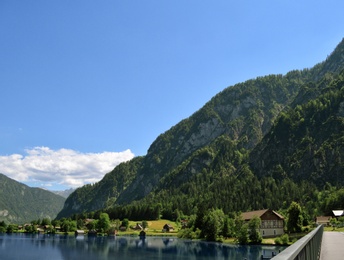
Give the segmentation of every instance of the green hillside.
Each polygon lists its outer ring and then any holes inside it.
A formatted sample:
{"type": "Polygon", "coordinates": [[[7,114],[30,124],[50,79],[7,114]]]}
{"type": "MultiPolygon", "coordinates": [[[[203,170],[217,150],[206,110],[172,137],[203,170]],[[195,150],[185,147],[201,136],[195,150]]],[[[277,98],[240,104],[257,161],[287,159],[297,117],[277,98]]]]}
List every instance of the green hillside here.
{"type": "Polygon", "coordinates": [[[48,191],[38,188],[32,188],[11,179],[0,173],[0,221],[5,221],[11,223],[23,224],[35,220],[45,218],[54,219],[59,211],[62,209],[65,199],[48,191]]]}
{"type": "Polygon", "coordinates": [[[166,219],[174,216],[178,210],[186,214],[193,214],[201,207],[222,208],[225,213],[266,208],[283,209],[294,199],[307,208],[309,214],[315,214],[319,211],[326,210],[324,205],[318,203],[319,196],[325,196],[324,189],[340,189],[343,184],[343,116],[344,104],[343,96],[344,42],[341,42],[330,56],[323,62],[309,69],[291,71],[285,75],[270,75],[249,80],[227,88],[214,97],[198,111],[159,136],[151,145],[146,156],[135,158],[131,161],[120,165],[93,186],[88,185],[78,189],[68,198],[63,209],[57,217],[63,217],[78,213],[100,210],[105,210],[114,215],[141,219],[145,216],[162,214],[166,219]]]}

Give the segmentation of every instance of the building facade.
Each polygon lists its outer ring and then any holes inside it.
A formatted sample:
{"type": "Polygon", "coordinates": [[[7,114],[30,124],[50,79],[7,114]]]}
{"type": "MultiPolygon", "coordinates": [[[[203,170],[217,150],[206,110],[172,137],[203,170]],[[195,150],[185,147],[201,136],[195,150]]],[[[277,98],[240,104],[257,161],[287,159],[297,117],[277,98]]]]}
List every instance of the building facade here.
{"type": "Polygon", "coordinates": [[[258,216],[261,220],[261,225],[259,229],[260,234],[264,237],[273,237],[280,236],[284,234],[284,217],[278,213],[270,209],[264,209],[266,210],[261,210],[253,211],[242,213],[242,218],[247,222],[248,222],[253,218],[258,216]]]}

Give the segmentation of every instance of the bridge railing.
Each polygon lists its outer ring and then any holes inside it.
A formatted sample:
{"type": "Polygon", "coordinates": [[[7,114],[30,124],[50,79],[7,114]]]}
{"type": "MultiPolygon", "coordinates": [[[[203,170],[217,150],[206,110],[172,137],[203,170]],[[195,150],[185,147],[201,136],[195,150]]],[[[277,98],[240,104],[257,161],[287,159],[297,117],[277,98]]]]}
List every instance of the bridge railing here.
{"type": "Polygon", "coordinates": [[[284,250],[276,256],[271,259],[276,260],[315,260],[320,258],[320,254],[322,238],[323,234],[324,227],[321,225],[314,230],[284,250]]]}

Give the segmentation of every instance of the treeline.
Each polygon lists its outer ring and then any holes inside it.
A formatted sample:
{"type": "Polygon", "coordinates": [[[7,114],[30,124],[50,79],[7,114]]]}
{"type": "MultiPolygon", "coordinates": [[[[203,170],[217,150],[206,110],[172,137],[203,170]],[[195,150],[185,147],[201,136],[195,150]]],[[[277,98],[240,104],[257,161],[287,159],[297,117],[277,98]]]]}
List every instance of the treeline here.
{"type": "MultiPolygon", "coordinates": [[[[295,200],[302,208],[302,215],[304,223],[309,223],[315,220],[316,216],[325,215],[332,216],[332,209],[340,209],[344,208],[344,188],[337,188],[327,183],[321,192],[314,186],[310,186],[306,183],[295,184],[289,180],[285,180],[280,183],[270,178],[263,182],[265,194],[259,193],[252,194],[250,198],[244,198],[248,201],[250,199],[262,203],[260,208],[251,208],[246,211],[259,209],[268,208],[278,211],[286,215],[289,205],[295,200]]],[[[122,206],[118,205],[99,211],[72,215],[72,219],[99,218],[99,215],[103,212],[107,213],[111,219],[123,219],[127,218],[134,221],[138,221],[144,219],[149,220],[166,219],[178,222],[183,219],[186,219],[199,213],[201,209],[220,209],[225,215],[234,217],[236,213],[242,210],[225,210],[231,207],[226,204],[231,202],[230,196],[226,200],[224,196],[222,203],[218,200],[212,200],[215,196],[205,192],[196,198],[188,197],[185,195],[167,196],[155,201],[152,198],[122,206]]],[[[236,197],[239,202],[242,197],[236,197]]]]}
{"type": "Polygon", "coordinates": [[[90,232],[98,232],[103,233],[114,234],[114,230],[119,230],[121,227],[125,229],[129,228],[129,220],[125,218],[121,220],[117,219],[110,220],[109,214],[102,212],[93,213],[76,215],[70,218],[66,218],[50,220],[49,218],[37,219],[23,225],[13,224],[6,224],[4,220],[0,222],[0,233],[14,233],[18,232],[31,233],[39,233],[43,232],[49,234],[54,234],[58,232],[66,233],[74,232],[78,230],[86,230],[90,232]],[[93,217],[89,218],[86,217],[93,217]]]}

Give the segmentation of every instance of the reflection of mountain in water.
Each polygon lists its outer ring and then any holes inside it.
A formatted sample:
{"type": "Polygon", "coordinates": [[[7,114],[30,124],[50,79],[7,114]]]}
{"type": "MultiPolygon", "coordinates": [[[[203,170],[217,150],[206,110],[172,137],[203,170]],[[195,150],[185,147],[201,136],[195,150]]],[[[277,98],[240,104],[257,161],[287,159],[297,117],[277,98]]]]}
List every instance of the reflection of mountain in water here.
{"type": "MultiPolygon", "coordinates": [[[[283,247],[272,247],[252,246],[226,245],[218,243],[196,242],[195,241],[181,240],[174,238],[157,238],[149,237],[145,239],[141,239],[134,237],[128,237],[106,238],[96,237],[94,238],[85,238],[84,244],[88,246],[82,249],[87,253],[82,255],[84,259],[90,259],[94,257],[98,257],[98,259],[108,259],[112,257],[115,259],[151,259],[149,258],[159,259],[241,259],[245,258],[250,259],[260,259],[262,254],[270,256],[272,251],[278,252],[278,251],[283,249],[283,247]]],[[[73,255],[66,256],[64,253],[65,259],[72,259],[73,255]]],[[[71,243],[71,247],[73,248],[76,246],[71,243]]]]}
{"type": "MultiPolygon", "coordinates": [[[[1,259],[8,259],[1,256],[4,251],[8,251],[8,256],[12,256],[18,252],[17,248],[21,248],[22,256],[26,259],[46,259],[47,254],[52,259],[61,259],[66,260],[73,259],[81,259],[85,260],[94,259],[119,259],[123,260],[130,259],[171,259],[175,260],[184,259],[260,259],[262,254],[267,255],[271,255],[271,249],[276,252],[284,247],[241,246],[235,245],[227,245],[216,243],[199,242],[184,240],[180,240],[176,238],[147,237],[146,239],[140,239],[137,237],[91,237],[83,236],[79,237],[54,235],[56,236],[40,235],[29,236],[14,234],[10,235],[0,236],[0,245],[1,249],[0,256],[1,259]],[[263,251],[270,251],[269,254],[263,251]]],[[[21,258],[17,254],[15,258],[21,258]]]]}

